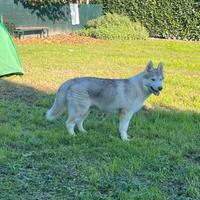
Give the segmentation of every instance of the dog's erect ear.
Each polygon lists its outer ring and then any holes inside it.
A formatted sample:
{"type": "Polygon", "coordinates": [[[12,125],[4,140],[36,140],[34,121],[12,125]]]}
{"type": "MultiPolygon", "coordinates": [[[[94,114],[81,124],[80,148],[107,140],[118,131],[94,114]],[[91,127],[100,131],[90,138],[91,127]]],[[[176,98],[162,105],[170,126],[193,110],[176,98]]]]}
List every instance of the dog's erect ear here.
{"type": "Polygon", "coordinates": [[[159,70],[162,75],[163,73],[163,64],[161,63],[159,63],[157,68],[158,72],[159,70]]]}
{"type": "Polygon", "coordinates": [[[153,70],[153,62],[150,60],[147,65],[145,70],[148,72],[151,72],[149,71],[153,70]]]}

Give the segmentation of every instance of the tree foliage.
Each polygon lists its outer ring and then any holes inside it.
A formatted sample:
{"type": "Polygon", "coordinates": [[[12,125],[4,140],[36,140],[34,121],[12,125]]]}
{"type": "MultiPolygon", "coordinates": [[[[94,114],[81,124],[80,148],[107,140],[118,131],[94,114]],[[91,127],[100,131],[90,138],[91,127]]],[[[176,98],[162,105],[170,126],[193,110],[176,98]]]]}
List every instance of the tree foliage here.
{"type": "Polygon", "coordinates": [[[51,20],[55,22],[56,20],[60,20],[61,19],[66,20],[66,7],[63,7],[67,4],[69,4],[70,0],[14,0],[14,3],[18,5],[20,2],[24,7],[25,8],[29,9],[33,12],[31,13],[36,13],[37,16],[43,20],[45,20],[46,17],[51,20]]]}

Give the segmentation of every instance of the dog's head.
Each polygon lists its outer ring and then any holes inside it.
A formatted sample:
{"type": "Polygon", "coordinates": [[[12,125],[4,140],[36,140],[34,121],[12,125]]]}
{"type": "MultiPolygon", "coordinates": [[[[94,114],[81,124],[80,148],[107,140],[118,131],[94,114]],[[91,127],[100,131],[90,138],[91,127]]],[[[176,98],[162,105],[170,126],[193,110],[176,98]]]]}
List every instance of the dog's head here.
{"type": "Polygon", "coordinates": [[[162,88],[162,83],[164,78],[163,73],[163,64],[161,63],[158,64],[157,68],[154,68],[153,65],[152,61],[149,61],[145,69],[144,74],[144,80],[143,82],[145,87],[147,87],[149,91],[150,92],[157,96],[159,95],[163,87],[162,88]]]}

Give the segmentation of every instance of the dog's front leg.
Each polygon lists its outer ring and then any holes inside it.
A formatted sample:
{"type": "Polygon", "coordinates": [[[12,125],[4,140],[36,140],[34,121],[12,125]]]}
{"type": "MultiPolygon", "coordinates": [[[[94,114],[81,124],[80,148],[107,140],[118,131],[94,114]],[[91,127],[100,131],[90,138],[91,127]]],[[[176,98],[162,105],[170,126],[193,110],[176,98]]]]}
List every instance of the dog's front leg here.
{"type": "Polygon", "coordinates": [[[120,135],[122,140],[126,141],[128,140],[128,136],[127,132],[130,120],[133,114],[133,112],[128,111],[130,112],[124,111],[123,113],[123,110],[120,114],[119,129],[120,135]]]}

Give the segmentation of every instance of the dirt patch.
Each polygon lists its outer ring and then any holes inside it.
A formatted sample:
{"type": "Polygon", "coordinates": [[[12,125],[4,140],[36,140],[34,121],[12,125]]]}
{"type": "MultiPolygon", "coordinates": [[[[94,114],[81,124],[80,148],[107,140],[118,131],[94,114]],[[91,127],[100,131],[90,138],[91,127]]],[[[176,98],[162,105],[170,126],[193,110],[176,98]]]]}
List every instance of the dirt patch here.
{"type": "Polygon", "coordinates": [[[39,38],[35,37],[27,38],[26,37],[22,39],[14,38],[14,42],[17,44],[71,44],[75,45],[88,44],[94,44],[102,42],[102,40],[97,39],[89,37],[81,36],[80,36],[76,34],[60,34],[56,35],[53,35],[46,38],[39,38]]]}

